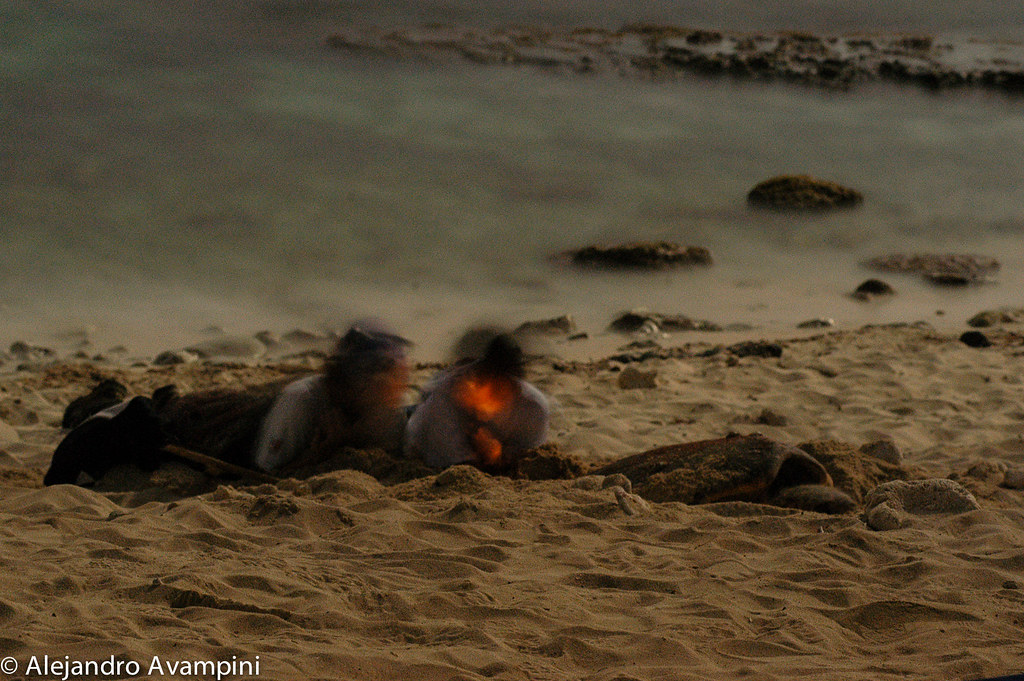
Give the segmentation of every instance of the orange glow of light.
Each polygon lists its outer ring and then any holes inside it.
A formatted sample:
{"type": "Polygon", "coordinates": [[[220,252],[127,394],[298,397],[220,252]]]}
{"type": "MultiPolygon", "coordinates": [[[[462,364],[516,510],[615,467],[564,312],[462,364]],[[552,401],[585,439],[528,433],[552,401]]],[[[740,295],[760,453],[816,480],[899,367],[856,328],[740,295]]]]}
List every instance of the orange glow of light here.
{"type": "Polygon", "coordinates": [[[485,427],[481,426],[472,434],[473,446],[480,458],[480,462],[486,465],[495,466],[501,462],[502,452],[502,448],[501,444],[485,427]]]}
{"type": "Polygon", "coordinates": [[[455,390],[455,398],[462,407],[468,410],[478,420],[482,422],[489,422],[497,415],[507,410],[514,399],[514,386],[510,380],[498,377],[486,377],[469,375],[460,381],[455,390]]]}

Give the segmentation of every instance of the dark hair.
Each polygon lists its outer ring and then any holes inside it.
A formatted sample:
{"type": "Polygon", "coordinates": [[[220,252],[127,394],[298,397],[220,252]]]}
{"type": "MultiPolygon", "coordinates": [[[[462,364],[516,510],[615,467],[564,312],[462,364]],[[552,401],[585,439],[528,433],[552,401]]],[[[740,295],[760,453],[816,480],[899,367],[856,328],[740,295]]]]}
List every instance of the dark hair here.
{"type": "Polygon", "coordinates": [[[483,373],[499,375],[513,376],[521,378],[525,375],[525,361],[523,352],[519,344],[509,334],[497,334],[488,344],[483,355],[476,363],[477,370],[483,373]]]}
{"type": "Polygon", "coordinates": [[[329,383],[339,383],[357,377],[366,376],[389,370],[405,360],[406,349],[412,345],[410,341],[379,326],[367,323],[353,325],[338,342],[333,352],[325,361],[325,373],[329,383]]]}

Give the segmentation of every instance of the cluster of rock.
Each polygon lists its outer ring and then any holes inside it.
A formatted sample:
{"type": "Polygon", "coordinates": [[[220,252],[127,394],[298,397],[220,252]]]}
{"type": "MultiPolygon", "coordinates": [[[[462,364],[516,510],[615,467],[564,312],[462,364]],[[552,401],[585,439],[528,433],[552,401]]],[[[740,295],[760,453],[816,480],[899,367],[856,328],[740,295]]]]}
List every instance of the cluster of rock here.
{"type": "Polygon", "coordinates": [[[1024,93],[1024,50],[1001,44],[943,45],[928,36],[835,37],[793,32],[747,33],[698,30],[676,26],[637,24],[614,30],[579,28],[563,31],[527,26],[482,29],[452,26],[372,28],[349,26],[337,30],[325,40],[329,47],[344,51],[433,60],[458,59],[493,65],[525,65],[573,73],[604,72],[639,78],[666,78],[683,72],[755,80],[777,80],[833,89],[846,89],[856,84],[880,80],[917,84],[931,89],[970,86],[1024,93]]]}

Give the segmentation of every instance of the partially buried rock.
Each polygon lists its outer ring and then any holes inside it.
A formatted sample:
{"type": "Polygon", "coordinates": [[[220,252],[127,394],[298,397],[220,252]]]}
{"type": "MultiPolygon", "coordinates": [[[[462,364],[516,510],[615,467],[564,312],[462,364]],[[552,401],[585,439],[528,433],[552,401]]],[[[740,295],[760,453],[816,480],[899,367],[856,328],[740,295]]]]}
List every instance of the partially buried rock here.
{"type": "Polygon", "coordinates": [[[916,273],[933,283],[941,285],[963,285],[983,282],[1000,269],[1000,263],[992,257],[969,254],[893,254],[874,258],[865,262],[864,266],[883,271],[901,273],[916,273]]]}
{"type": "Polygon", "coordinates": [[[972,348],[985,348],[990,347],[992,343],[985,334],[979,331],[969,331],[962,334],[959,338],[960,342],[972,348]]]}
{"type": "Polygon", "coordinates": [[[823,210],[856,206],[864,199],[861,193],[838,184],[804,175],[785,175],[772,178],[758,184],[749,192],[747,198],[749,203],[754,206],[790,210],[823,210]]]}
{"type": "Polygon", "coordinates": [[[591,246],[572,251],[568,254],[572,262],[578,265],[611,268],[638,269],[662,269],[671,267],[713,264],[711,255],[707,248],[692,246],[684,246],[670,242],[636,242],[610,246],[591,246]]]}
{"type": "Polygon", "coordinates": [[[686,331],[720,331],[722,327],[707,320],[696,320],[680,314],[667,314],[653,313],[642,309],[622,313],[611,322],[609,329],[615,331],[623,333],[632,333],[644,331],[668,333],[686,331]]]}
{"type": "Polygon", "coordinates": [[[775,358],[781,357],[784,348],[778,343],[772,343],[762,340],[760,341],[747,341],[735,344],[726,348],[730,353],[737,357],[752,357],[775,358]]]}
{"type": "Polygon", "coordinates": [[[887,283],[878,279],[868,279],[859,285],[852,294],[852,297],[861,301],[869,301],[878,297],[887,297],[895,295],[895,290],[887,283]]]}
{"type": "Polygon", "coordinates": [[[868,455],[897,466],[901,466],[903,462],[903,457],[901,452],[895,443],[890,440],[882,439],[861,446],[860,451],[868,455]]]}
{"type": "Polygon", "coordinates": [[[932,479],[911,482],[903,481],[894,481],[881,484],[867,495],[865,502],[865,520],[870,528],[876,530],[890,530],[905,527],[912,522],[912,517],[916,515],[957,514],[979,509],[980,507],[975,497],[959,483],[948,479],[932,479]]]}
{"type": "Polygon", "coordinates": [[[626,367],[619,375],[617,381],[618,387],[623,390],[640,389],[652,389],[656,387],[656,383],[657,371],[644,372],[632,367],[626,367]]]}

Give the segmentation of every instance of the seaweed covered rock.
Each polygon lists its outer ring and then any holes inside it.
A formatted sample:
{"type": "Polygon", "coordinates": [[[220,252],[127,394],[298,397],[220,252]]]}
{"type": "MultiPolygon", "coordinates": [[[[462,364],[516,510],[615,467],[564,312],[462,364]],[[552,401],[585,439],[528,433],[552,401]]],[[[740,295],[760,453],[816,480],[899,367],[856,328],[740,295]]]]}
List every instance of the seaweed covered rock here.
{"type": "Polygon", "coordinates": [[[969,254],[894,254],[872,258],[863,264],[867,267],[882,271],[898,273],[918,273],[929,282],[940,285],[965,285],[983,282],[1000,269],[1000,263],[993,257],[969,254]]]}
{"type": "Polygon", "coordinates": [[[822,180],[805,175],[783,175],[771,178],[756,185],[747,195],[748,203],[753,206],[789,210],[824,210],[857,206],[864,199],[860,192],[829,181],[822,180]]]}
{"type": "Polygon", "coordinates": [[[657,242],[637,242],[608,246],[588,246],[568,253],[571,263],[581,266],[618,269],[637,269],[654,270],[680,266],[709,265],[713,262],[710,252],[706,248],[695,246],[685,246],[665,241],[657,242]]]}

